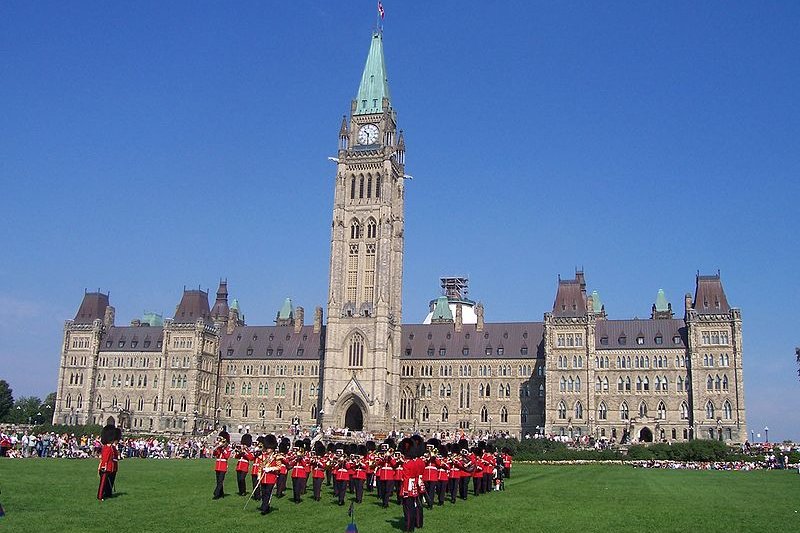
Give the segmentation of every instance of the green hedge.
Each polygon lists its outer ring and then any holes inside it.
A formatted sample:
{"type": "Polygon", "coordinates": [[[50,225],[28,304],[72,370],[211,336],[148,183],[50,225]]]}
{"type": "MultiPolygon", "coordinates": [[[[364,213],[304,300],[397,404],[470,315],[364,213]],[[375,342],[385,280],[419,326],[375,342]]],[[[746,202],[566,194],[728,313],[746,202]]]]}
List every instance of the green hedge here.
{"type": "Polygon", "coordinates": [[[495,446],[499,448],[509,448],[515,460],[544,461],[593,460],[619,460],[624,458],[618,450],[580,450],[569,448],[564,443],[543,439],[525,439],[521,441],[514,439],[502,439],[495,442],[495,446]]]}
{"type": "Polygon", "coordinates": [[[735,451],[722,441],[696,439],[691,441],[670,444],[660,443],[648,445],[634,445],[629,447],[627,457],[632,460],[664,460],[709,462],[710,461],[727,461],[741,459],[738,454],[734,457],[735,451]]]}
{"type": "Polygon", "coordinates": [[[75,426],[65,425],[60,425],[44,424],[42,425],[38,425],[33,428],[35,434],[45,433],[68,434],[78,436],[82,436],[86,435],[91,436],[99,436],[103,426],[97,425],[79,425],[75,426]]]}

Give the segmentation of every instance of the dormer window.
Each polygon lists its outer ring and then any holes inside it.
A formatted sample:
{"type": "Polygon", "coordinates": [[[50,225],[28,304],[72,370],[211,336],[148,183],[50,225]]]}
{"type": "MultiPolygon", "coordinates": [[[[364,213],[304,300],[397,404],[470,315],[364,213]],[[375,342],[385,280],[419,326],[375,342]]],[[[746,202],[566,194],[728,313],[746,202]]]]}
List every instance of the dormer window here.
{"type": "Polygon", "coordinates": [[[643,345],[644,343],[644,337],[642,336],[638,336],[636,340],[638,346],[639,345],[643,345]]]}
{"type": "Polygon", "coordinates": [[[433,357],[435,352],[434,348],[432,347],[430,347],[427,352],[428,357],[433,357]]]}
{"type": "Polygon", "coordinates": [[[269,348],[268,348],[266,352],[266,355],[269,357],[273,355],[273,349],[269,348]]]}
{"type": "Polygon", "coordinates": [[[248,356],[252,356],[253,354],[253,348],[251,347],[247,349],[247,354],[248,356]]]}
{"type": "Polygon", "coordinates": [[[609,341],[608,337],[606,336],[602,336],[600,339],[600,344],[606,346],[604,345],[608,345],[609,341]]]}
{"type": "Polygon", "coordinates": [[[659,335],[655,337],[654,341],[656,345],[660,345],[663,344],[663,337],[660,335],[659,335]]]}
{"type": "Polygon", "coordinates": [[[149,340],[145,340],[144,343],[144,348],[149,348],[151,344],[151,341],[149,340]]]}
{"type": "Polygon", "coordinates": [[[675,335],[673,338],[673,343],[676,345],[680,344],[681,340],[680,336],[679,335],[675,335]]]}
{"type": "Polygon", "coordinates": [[[618,338],[618,344],[621,345],[626,345],[626,341],[627,341],[626,337],[623,335],[618,338]]]}
{"type": "Polygon", "coordinates": [[[136,348],[138,344],[138,342],[137,340],[133,340],[132,342],[131,340],[131,348],[136,348]]]}
{"type": "Polygon", "coordinates": [[[229,357],[233,356],[234,352],[235,351],[231,348],[230,347],[227,351],[227,353],[228,357],[229,357]]]}
{"type": "Polygon", "coordinates": [[[113,341],[111,340],[107,340],[106,344],[106,348],[111,348],[112,346],[113,341]]]}
{"type": "Polygon", "coordinates": [[[120,340],[118,343],[118,347],[121,348],[123,348],[125,345],[125,340],[120,340]]]}

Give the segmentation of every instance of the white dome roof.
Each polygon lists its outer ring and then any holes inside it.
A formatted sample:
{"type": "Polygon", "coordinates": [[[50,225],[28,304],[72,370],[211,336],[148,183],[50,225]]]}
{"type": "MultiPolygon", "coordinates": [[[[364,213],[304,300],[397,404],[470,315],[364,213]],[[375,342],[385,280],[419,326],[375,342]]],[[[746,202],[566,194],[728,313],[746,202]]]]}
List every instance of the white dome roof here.
{"type": "MultiPolygon", "coordinates": [[[[474,310],[474,304],[462,303],[462,324],[477,324],[477,317],[474,310]]],[[[449,307],[452,315],[455,319],[456,313],[456,302],[450,302],[449,307]]],[[[430,324],[433,313],[431,310],[427,315],[422,324],[430,324]]]]}

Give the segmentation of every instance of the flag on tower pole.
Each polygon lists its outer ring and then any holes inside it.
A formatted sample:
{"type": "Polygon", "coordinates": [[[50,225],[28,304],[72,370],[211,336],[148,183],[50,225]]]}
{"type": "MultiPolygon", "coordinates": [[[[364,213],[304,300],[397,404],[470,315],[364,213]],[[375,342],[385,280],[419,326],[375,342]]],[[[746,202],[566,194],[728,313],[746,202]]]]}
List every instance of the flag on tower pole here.
{"type": "Polygon", "coordinates": [[[379,17],[380,15],[381,20],[383,20],[385,16],[385,12],[381,1],[379,1],[377,5],[378,9],[379,17]]]}

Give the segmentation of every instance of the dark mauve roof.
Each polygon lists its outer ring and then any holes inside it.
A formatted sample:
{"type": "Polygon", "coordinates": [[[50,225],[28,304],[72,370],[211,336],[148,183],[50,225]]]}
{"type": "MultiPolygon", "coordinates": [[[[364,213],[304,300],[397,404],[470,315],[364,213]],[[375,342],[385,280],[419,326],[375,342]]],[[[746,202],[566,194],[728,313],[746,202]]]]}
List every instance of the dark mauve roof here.
{"type": "Polygon", "coordinates": [[[184,290],[182,298],[176,309],[173,319],[174,323],[193,323],[200,318],[207,322],[211,319],[207,292],[200,290],[184,290]]]}
{"type": "Polygon", "coordinates": [[[296,334],[292,325],[283,326],[239,326],[234,328],[232,334],[222,333],[220,341],[220,348],[223,359],[265,359],[320,360],[320,350],[324,349],[325,327],[318,333],[314,333],[312,325],[302,326],[301,331],[296,334]],[[272,349],[272,356],[267,356],[267,349],[272,349]],[[283,350],[281,356],[277,355],[279,349],[283,350]],[[298,349],[303,349],[302,354],[298,355],[298,349]]]}
{"type": "Polygon", "coordinates": [[[599,350],[674,348],[680,348],[685,349],[687,340],[687,330],[683,319],[645,319],[611,320],[604,319],[596,321],[595,348],[599,350]],[[657,344],[655,339],[659,334],[662,338],[662,344],[657,344]],[[677,345],[672,341],[676,335],[681,339],[677,345]],[[638,345],[637,340],[639,336],[643,337],[643,343],[638,345]],[[602,344],[601,340],[605,336],[608,340],[608,344],[602,344]],[[624,335],[626,344],[620,344],[619,340],[624,335]]]}
{"type": "Polygon", "coordinates": [[[730,313],[730,308],[722,284],[719,274],[707,276],[697,276],[695,297],[693,306],[696,311],[701,314],[715,314],[730,313]]]}
{"type": "Polygon", "coordinates": [[[401,332],[401,359],[513,359],[543,357],[543,346],[544,324],[539,322],[521,322],[519,323],[488,323],[484,325],[484,331],[478,332],[475,324],[464,324],[461,332],[456,332],[452,323],[434,324],[403,324],[401,332]],[[522,355],[520,349],[524,346],[528,348],[528,355],[522,355]],[[446,348],[446,356],[442,357],[438,354],[441,348],[446,348]],[[463,348],[469,348],[468,356],[463,355],[463,348]],[[432,357],[428,355],[429,348],[433,348],[434,353],[432,357]],[[486,355],[487,347],[492,349],[491,355],[486,355]],[[503,348],[502,356],[497,353],[499,347],[503,348]]]}
{"type": "Polygon", "coordinates": [[[586,302],[582,291],[580,282],[577,280],[559,280],[558,288],[553,307],[553,316],[558,317],[581,317],[586,315],[586,302]]]}
{"type": "Polygon", "coordinates": [[[106,309],[109,305],[109,295],[98,292],[85,293],[85,294],[78,311],[73,321],[76,324],[90,324],[97,319],[104,320],[106,309]]]}
{"type": "Polygon", "coordinates": [[[161,352],[161,347],[158,341],[162,340],[163,336],[163,327],[141,326],[114,326],[109,328],[101,341],[100,352],[134,351],[149,352],[161,352]]]}

